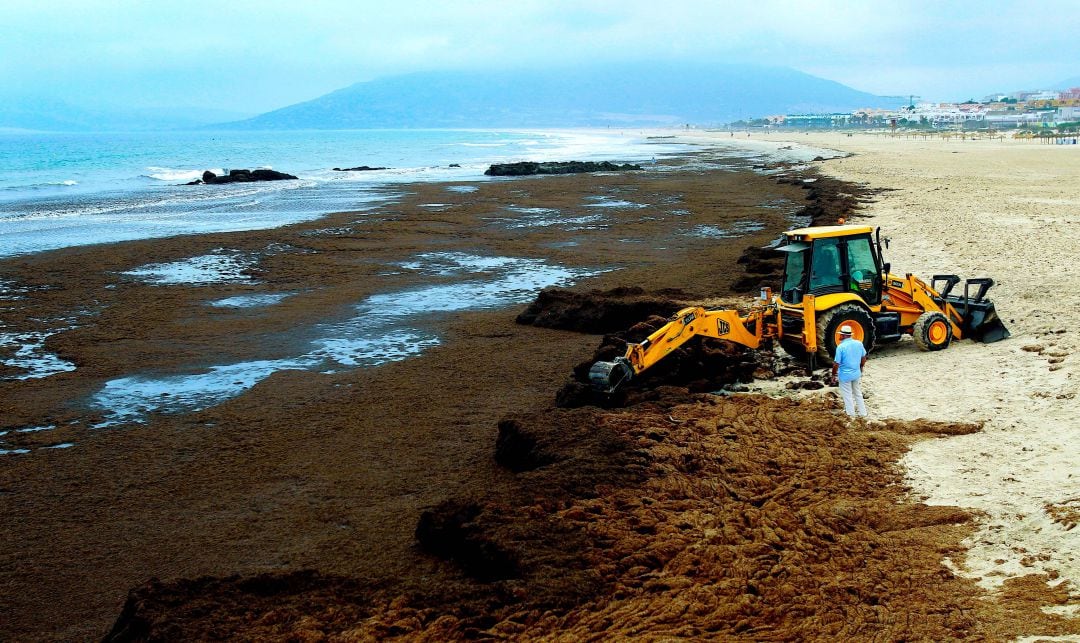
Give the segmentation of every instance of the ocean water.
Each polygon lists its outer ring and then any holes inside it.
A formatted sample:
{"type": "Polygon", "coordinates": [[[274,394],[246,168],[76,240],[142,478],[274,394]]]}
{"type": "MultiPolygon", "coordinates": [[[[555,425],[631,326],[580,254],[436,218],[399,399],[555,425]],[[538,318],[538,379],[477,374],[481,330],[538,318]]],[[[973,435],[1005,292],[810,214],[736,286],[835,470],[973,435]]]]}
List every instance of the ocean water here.
{"type": "Polygon", "coordinates": [[[517,161],[595,160],[642,161],[687,150],[685,145],[617,133],[549,132],[459,130],[358,130],[338,131],[231,132],[227,131],[112,133],[0,133],[0,257],[80,245],[186,234],[270,228],[315,218],[331,212],[371,209],[377,204],[372,187],[401,182],[486,180],[482,173],[491,163],[517,161]],[[300,180],[205,186],[181,185],[200,177],[207,168],[219,174],[235,168],[270,168],[298,176],[300,180]],[[338,172],[333,167],[387,167],[380,171],[338,172]]]}
{"type": "MultiPolygon", "coordinates": [[[[362,211],[378,207],[387,192],[375,189],[394,183],[515,180],[482,175],[491,163],[516,161],[603,160],[649,164],[652,160],[701,148],[623,133],[423,130],[367,131],[98,133],[0,133],[0,258],[72,246],[186,234],[271,228],[342,211],[362,211]],[[186,186],[206,170],[268,167],[299,176],[298,181],[186,186]],[[333,167],[386,166],[380,171],[336,172],[333,167]]],[[[439,319],[461,311],[494,308],[527,302],[544,286],[568,286],[606,268],[575,269],[530,258],[425,252],[392,267],[434,277],[431,285],[402,292],[385,292],[356,303],[354,316],[295,330],[296,350],[285,357],[271,350],[240,363],[217,362],[213,355],[165,373],[132,372],[105,382],[82,403],[102,416],[101,427],[143,421],[152,413],[186,413],[218,404],[241,394],[280,370],[332,372],[406,359],[440,343],[439,319]],[[458,278],[450,284],[438,283],[445,276],[458,278]]],[[[121,277],[141,280],[161,288],[219,283],[259,286],[248,273],[259,257],[220,247],[200,256],[132,268],[121,277]]],[[[0,380],[42,379],[77,370],[77,366],[47,351],[46,339],[81,324],[78,310],[68,317],[42,320],[39,329],[12,329],[0,318],[0,365],[15,371],[0,380]]],[[[608,217],[647,206],[606,196],[588,198],[588,214],[562,212],[554,208],[510,208],[498,221],[514,228],[559,226],[571,231],[605,225],[608,217]]],[[[722,145],[731,169],[744,171],[759,161],[804,161],[821,152],[807,148],[780,152],[778,145],[744,144],[722,145]]],[[[255,292],[206,302],[223,313],[275,305],[296,292],[255,292]]],[[[755,229],[751,220],[723,229],[700,226],[691,234],[710,237],[739,236],[755,229]]],[[[0,301],[14,305],[29,291],[26,285],[0,280],[0,301]]],[[[0,454],[25,454],[26,450],[0,441],[0,454]]],[[[452,185],[448,189],[469,193],[472,185],[452,185]]],[[[40,448],[68,449],[70,443],[40,448]]],[[[552,245],[566,247],[577,242],[563,241],[552,245]]],[[[717,169],[715,159],[701,167],[717,169]]],[[[662,163],[649,170],[666,171],[662,163]]]]}

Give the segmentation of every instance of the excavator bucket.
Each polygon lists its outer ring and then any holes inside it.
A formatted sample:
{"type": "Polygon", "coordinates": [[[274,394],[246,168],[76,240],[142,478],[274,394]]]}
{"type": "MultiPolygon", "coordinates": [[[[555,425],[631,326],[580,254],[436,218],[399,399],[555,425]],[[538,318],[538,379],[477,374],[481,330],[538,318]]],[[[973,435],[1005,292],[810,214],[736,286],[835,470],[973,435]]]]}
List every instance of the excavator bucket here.
{"type": "Polygon", "coordinates": [[[589,379],[594,389],[604,393],[612,393],[622,384],[633,377],[633,369],[626,357],[619,357],[611,362],[599,361],[593,364],[589,372],[589,379]]]}

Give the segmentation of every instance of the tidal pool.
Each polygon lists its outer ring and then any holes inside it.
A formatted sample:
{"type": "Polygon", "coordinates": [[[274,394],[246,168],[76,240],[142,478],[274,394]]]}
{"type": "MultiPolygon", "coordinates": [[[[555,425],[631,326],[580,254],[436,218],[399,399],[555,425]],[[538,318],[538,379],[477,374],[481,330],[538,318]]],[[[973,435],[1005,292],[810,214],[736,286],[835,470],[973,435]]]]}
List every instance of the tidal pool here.
{"type": "Polygon", "coordinates": [[[257,261],[253,255],[222,249],[218,249],[210,254],[193,257],[174,262],[150,264],[121,273],[125,275],[135,277],[152,284],[165,285],[200,285],[226,283],[253,283],[254,281],[247,272],[256,265],[257,261]]]}
{"type": "Polygon", "coordinates": [[[75,365],[46,350],[44,344],[47,338],[62,331],[58,330],[49,332],[0,333],[0,348],[10,348],[10,356],[0,360],[0,364],[17,369],[22,372],[4,377],[0,379],[13,380],[39,379],[60,373],[77,370],[75,365]]]}

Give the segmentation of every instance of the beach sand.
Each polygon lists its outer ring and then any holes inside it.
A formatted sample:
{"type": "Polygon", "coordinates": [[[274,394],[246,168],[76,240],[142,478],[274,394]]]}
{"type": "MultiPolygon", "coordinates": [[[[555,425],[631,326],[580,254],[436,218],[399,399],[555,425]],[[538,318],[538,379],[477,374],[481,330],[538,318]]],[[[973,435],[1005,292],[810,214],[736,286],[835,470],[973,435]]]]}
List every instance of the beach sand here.
{"type": "Polygon", "coordinates": [[[853,157],[825,162],[822,171],[841,179],[887,189],[867,210],[869,224],[881,226],[892,241],[888,256],[895,272],[910,272],[922,277],[951,273],[966,277],[991,276],[996,282],[989,294],[1013,336],[1009,340],[989,345],[960,341],[944,353],[913,353],[905,342],[877,353],[870,364],[865,388],[878,417],[986,421],[983,432],[920,443],[902,460],[913,495],[930,503],[972,508],[983,514],[965,556],[950,561],[964,573],[980,579],[980,586],[997,590],[1008,579],[1043,573],[1052,584],[1068,582],[1074,593],[1069,613],[1080,616],[1080,530],[1074,528],[1080,515],[1080,363],[1080,263],[1075,236],[1080,220],[1080,147],[1049,145],[1026,141],[817,135],[815,143],[854,153],[853,157]]]}
{"type": "Polygon", "coordinates": [[[961,340],[945,352],[929,354],[912,351],[908,340],[874,353],[863,385],[875,417],[976,421],[985,422],[982,432],[917,443],[901,462],[913,496],[929,504],[965,507],[979,512],[976,531],[964,541],[966,553],[948,558],[946,564],[990,591],[1001,591],[1004,584],[1033,574],[1053,587],[1068,587],[1071,597],[1067,606],[1046,607],[1048,612],[1080,617],[1080,470],[1080,375],[1076,353],[1080,344],[1080,265],[1074,236],[1080,219],[1080,147],[1009,138],[817,134],[759,136],[769,142],[804,142],[853,154],[821,163],[823,173],[883,191],[858,220],[881,227],[891,242],[887,257],[896,273],[909,272],[926,279],[937,273],[995,279],[989,295],[1013,337],[989,346],[961,340]]]}
{"type": "MultiPolygon", "coordinates": [[[[634,286],[698,301],[731,297],[744,247],[765,244],[790,223],[782,209],[759,206],[765,192],[799,204],[807,191],[764,176],[729,181],[701,166],[683,172],[533,179],[483,184],[473,193],[422,183],[365,218],[347,214],[273,231],[189,237],[60,251],[2,262],[2,278],[24,285],[32,306],[9,307],[12,323],[28,325],[95,302],[98,319],[47,339],[47,347],[79,367],[43,380],[5,384],[4,412],[11,426],[57,424],[57,429],[4,436],[36,451],[1,472],[4,638],[59,639],[101,637],[116,619],[120,635],[148,631],[184,638],[219,636],[440,640],[481,636],[524,638],[609,636],[968,639],[1075,635],[1077,511],[1075,330],[1077,269],[1068,233],[1077,218],[1079,150],[1015,142],[893,140],[869,136],[771,136],[754,142],[767,148],[799,143],[855,154],[816,163],[817,171],[865,186],[861,219],[884,228],[894,271],[994,277],[992,296],[1013,338],[990,346],[961,341],[942,353],[919,353],[909,339],[871,356],[865,385],[875,422],[868,428],[847,426],[828,390],[784,397],[694,395],[679,387],[655,387],[640,405],[619,409],[555,409],[553,394],[600,343],[595,336],[514,324],[515,310],[459,312],[440,321],[441,344],[413,359],[330,374],[294,370],[277,373],[234,400],[191,414],[150,416],[146,424],[96,430],[71,400],[84,399],[107,379],[141,369],[176,370],[207,350],[240,361],[372,294],[372,281],[396,263],[430,250],[533,257],[575,267],[621,266],[583,282],[580,289],[634,286]],[[220,247],[261,253],[259,280],[278,291],[301,292],[268,311],[229,315],[207,309],[206,301],[261,290],[244,283],[164,289],[117,277],[141,265],[204,254],[220,247]],[[508,229],[490,224],[507,206],[556,208],[579,214],[596,194],[649,206],[616,212],[619,226],[575,231],[576,247],[560,227],[508,229]],[[704,225],[723,229],[757,217],[766,227],[734,240],[685,233],[704,225]],[[534,463],[523,470],[507,468],[507,452],[534,463]],[[70,450],[40,450],[60,439],[76,442],[70,450]]],[[[723,144],[727,133],[679,134],[684,140],[723,144]]],[[[416,288],[431,276],[401,274],[394,287],[416,288]]]]}

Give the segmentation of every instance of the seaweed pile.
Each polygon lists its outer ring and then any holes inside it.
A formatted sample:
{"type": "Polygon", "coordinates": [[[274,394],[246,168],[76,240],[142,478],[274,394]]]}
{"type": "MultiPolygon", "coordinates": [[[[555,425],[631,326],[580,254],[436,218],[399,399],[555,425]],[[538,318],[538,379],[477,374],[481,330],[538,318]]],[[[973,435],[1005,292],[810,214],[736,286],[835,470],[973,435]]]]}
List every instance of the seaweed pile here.
{"type": "Polygon", "coordinates": [[[109,640],[217,637],[361,640],[404,638],[412,640],[520,639],[652,636],[793,639],[879,636],[891,639],[983,638],[1002,634],[987,629],[977,588],[940,565],[942,554],[958,554],[970,515],[958,509],[901,502],[900,472],[892,464],[917,434],[977,432],[978,425],[891,422],[878,430],[851,430],[826,399],[797,401],[748,396],[724,398],[664,386],[632,409],[552,409],[511,415],[500,424],[495,458],[515,476],[512,487],[477,498],[451,498],[422,514],[417,529],[418,546],[443,562],[422,572],[429,580],[396,587],[368,587],[360,580],[301,572],[275,576],[152,583],[133,591],[109,640]]]}

